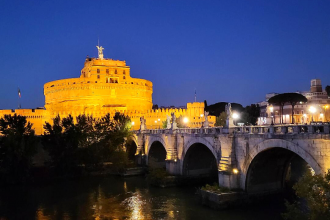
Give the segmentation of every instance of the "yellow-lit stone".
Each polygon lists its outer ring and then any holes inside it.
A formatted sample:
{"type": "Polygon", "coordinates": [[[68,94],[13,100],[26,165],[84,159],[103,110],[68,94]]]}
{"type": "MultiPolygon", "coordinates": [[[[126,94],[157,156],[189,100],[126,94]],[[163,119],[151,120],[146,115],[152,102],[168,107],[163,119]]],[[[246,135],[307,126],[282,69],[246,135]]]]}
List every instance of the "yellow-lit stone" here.
{"type": "MultiPolygon", "coordinates": [[[[131,77],[130,72],[130,67],[123,61],[109,59],[105,59],[99,49],[99,58],[86,58],[84,66],[81,72],[80,78],[74,78],[58,80],[46,83],[44,86],[45,104],[45,109],[30,109],[0,110],[0,118],[5,114],[16,114],[25,116],[31,122],[38,135],[44,133],[43,126],[46,121],[49,121],[58,115],[62,118],[71,115],[75,117],[81,114],[86,114],[98,118],[103,116],[109,113],[113,115],[116,112],[121,112],[131,117],[133,129],[139,129],[140,125],[140,117],[144,117],[146,120],[147,129],[151,129],[162,128],[162,123],[173,111],[177,117],[183,116],[189,118],[187,126],[192,127],[201,127],[204,120],[204,102],[187,103],[187,109],[164,109],[152,110],[152,101],[153,85],[150,81],[131,77]]],[[[211,127],[215,122],[215,116],[207,116],[211,127]]]]}

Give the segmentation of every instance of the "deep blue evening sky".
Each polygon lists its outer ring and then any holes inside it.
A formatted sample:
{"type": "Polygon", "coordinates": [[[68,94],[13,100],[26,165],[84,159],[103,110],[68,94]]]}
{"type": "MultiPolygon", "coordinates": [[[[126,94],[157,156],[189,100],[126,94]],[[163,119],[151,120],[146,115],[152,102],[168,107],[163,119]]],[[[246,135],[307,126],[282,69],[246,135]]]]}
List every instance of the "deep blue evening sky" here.
{"type": "Polygon", "coordinates": [[[207,100],[209,104],[221,101],[237,102],[246,105],[264,100],[265,94],[271,92],[290,92],[300,90],[309,90],[311,78],[321,78],[323,86],[330,85],[330,1],[305,1],[301,0],[291,1],[268,0],[238,1],[233,0],[219,1],[166,0],[70,1],[29,1],[1,0],[0,5],[0,73],[1,77],[0,98],[0,109],[17,108],[17,85],[22,89],[22,108],[33,108],[44,105],[43,86],[46,82],[67,78],[79,77],[86,55],[97,57],[96,47],[98,35],[106,57],[126,61],[131,68],[131,76],[152,81],[154,86],[153,104],[181,106],[194,100],[194,91],[196,87],[198,101],[207,100]]]}

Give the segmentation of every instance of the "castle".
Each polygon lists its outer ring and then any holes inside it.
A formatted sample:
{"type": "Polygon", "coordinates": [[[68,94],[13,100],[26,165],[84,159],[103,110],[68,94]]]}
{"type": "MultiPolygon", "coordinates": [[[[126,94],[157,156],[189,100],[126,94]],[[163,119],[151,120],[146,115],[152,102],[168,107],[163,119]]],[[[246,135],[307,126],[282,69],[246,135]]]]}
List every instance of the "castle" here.
{"type": "MultiPolygon", "coordinates": [[[[153,104],[152,100],[153,86],[152,82],[144,79],[132,78],[130,72],[130,67],[126,65],[125,61],[114,60],[103,57],[103,47],[97,46],[98,50],[98,58],[91,58],[87,57],[86,59],[79,78],[74,78],[58,80],[44,84],[45,108],[30,109],[0,110],[0,117],[6,114],[16,114],[26,116],[28,121],[32,123],[37,135],[40,135],[44,133],[43,125],[47,122],[52,122],[52,119],[58,115],[62,118],[70,115],[75,117],[81,114],[91,115],[97,118],[101,117],[109,113],[113,115],[117,112],[130,116],[132,123],[132,129],[136,130],[140,128],[140,117],[144,117],[148,129],[162,128],[162,123],[169,116],[174,113],[176,117],[186,117],[185,121],[189,127],[201,127],[205,120],[204,111],[204,102],[199,102],[187,103],[187,108],[174,108],[152,109],[153,104]]],[[[208,116],[209,125],[213,126],[215,122],[215,116],[208,116]]]]}

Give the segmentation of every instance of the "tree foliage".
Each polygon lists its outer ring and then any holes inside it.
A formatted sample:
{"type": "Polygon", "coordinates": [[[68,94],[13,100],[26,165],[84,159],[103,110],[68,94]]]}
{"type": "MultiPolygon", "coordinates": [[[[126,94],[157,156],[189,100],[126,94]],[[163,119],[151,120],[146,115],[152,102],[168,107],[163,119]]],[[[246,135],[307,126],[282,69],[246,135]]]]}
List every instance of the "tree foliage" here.
{"type": "Polygon", "coordinates": [[[240,119],[238,121],[245,124],[246,125],[256,125],[258,118],[260,115],[260,109],[259,105],[253,104],[249,105],[251,106],[246,106],[242,112],[241,113],[240,119]]]}
{"type": "Polygon", "coordinates": [[[285,219],[295,220],[296,219],[302,220],[306,219],[317,220],[323,220],[330,219],[330,169],[325,175],[312,175],[311,172],[306,172],[304,176],[294,185],[294,189],[298,198],[300,198],[301,202],[295,202],[291,204],[287,202],[287,212],[282,214],[285,219]]]}
{"type": "Polygon", "coordinates": [[[283,116],[282,118],[283,113],[283,109],[285,104],[288,103],[292,106],[292,122],[290,123],[294,123],[293,119],[294,111],[294,107],[297,103],[302,102],[304,103],[307,102],[307,98],[304,96],[298,93],[283,93],[274,96],[269,99],[268,102],[269,104],[276,105],[280,107],[280,112],[281,118],[280,123],[284,122],[283,121],[283,116]]]}
{"type": "Polygon", "coordinates": [[[225,111],[224,111],[217,117],[216,118],[215,126],[224,126],[222,127],[226,126],[226,123],[227,115],[225,111]]]}
{"type": "Polygon", "coordinates": [[[328,97],[330,97],[330,86],[328,84],[325,88],[325,89],[327,93],[328,97]]]}
{"type": "Polygon", "coordinates": [[[108,114],[98,120],[90,116],[81,115],[76,118],[76,122],[70,114],[68,117],[62,119],[58,116],[53,120],[53,124],[46,122],[44,126],[45,130],[45,134],[43,140],[44,146],[49,153],[51,158],[51,165],[56,173],[59,175],[68,175],[77,174],[82,165],[87,168],[94,168],[103,164],[103,162],[112,162],[117,166],[124,166],[127,161],[127,158],[123,147],[126,140],[130,138],[131,134],[130,129],[131,124],[129,117],[119,113],[116,113],[113,118],[108,114]]]}
{"type": "Polygon", "coordinates": [[[0,176],[4,183],[18,183],[25,182],[29,177],[29,172],[32,165],[32,158],[36,152],[36,147],[37,141],[34,130],[32,128],[32,124],[26,120],[26,117],[17,115],[10,116],[12,115],[4,115],[4,117],[0,119],[0,176]]]}

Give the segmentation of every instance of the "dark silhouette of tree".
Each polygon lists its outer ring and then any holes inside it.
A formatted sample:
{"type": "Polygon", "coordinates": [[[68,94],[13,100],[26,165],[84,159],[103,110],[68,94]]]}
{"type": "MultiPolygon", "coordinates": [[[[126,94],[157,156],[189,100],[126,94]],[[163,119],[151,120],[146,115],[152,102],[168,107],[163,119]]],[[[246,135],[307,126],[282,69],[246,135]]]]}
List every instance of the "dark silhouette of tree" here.
{"type": "Polygon", "coordinates": [[[292,111],[291,113],[292,119],[291,123],[294,124],[294,106],[298,103],[302,102],[303,103],[307,102],[307,98],[304,96],[300,94],[296,93],[283,93],[286,95],[285,98],[287,101],[292,107],[292,111]]]}
{"type": "Polygon", "coordinates": [[[327,93],[328,97],[330,97],[330,86],[328,84],[325,88],[325,89],[327,93]]]}
{"type": "Polygon", "coordinates": [[[281,117],[280,119],[280,123],[283,123],[283,108],[286,103],[289,103],[292,107],[292,123],[294,123],[293,117],[294,113],[294,107],[297,103],[302,102],[307,102],[307,98],[304,96],[300,94],[296,93],[283,93],[274,96],[269,99],[268,102],[269,104],[276,105],[280,107],[280,113],[281,117]]]}
{"type": "Polygon", "coordinates": [[[215,126],[225,126],[226,124],[227,115],[225,111],[224,111],[217,117],[216,118],[215,126]]]}
{"type": "MultiPolygon", "coordinates": [[[[229,102],[220,102],[213,104],[205,107],[205,111],[208,111],[210,116],[214,116],[218,117],[221,113],[225,111],[225,105],[229,104],[227,103],[229,102]]],[[[237,103],[231,103],[232,110],[238,112],[242,112],[244,109],[242,105],[237,103]]]]}
{"type": "Polygon", "coordinates": [[[81,115],[76,118],[76,123],[71,115],[62,119],[58,115],[53,121],[53,125],[47,123],[44,125],[45,133],[43,140],[44,145],[51,158],[51,163],[56,175],[67,176],[77,175],[81,169],[82,165],[88,170],[100,167],[105,162],[110,161],[118,168],[126,165],[127,160],[127,156],[124,150],[124,144],[131,136],[130,128],[131,128],[130,118],[120,113],[116,113],[113,118],[108,114],[98,120],[90,116],[81,115]]]}
{"type": "Polygon", "coordinates": [[[251,106],[247,106],[243,109],[245,110],[240,113],[240,119],[238,121],[245,124],[246,125],[256,125],[258,117],[260,117],[260,109],[259,105],[253,104],[249,105],[251,106]]]}
{"type": "Polygon", "coordinates": [[[35,136],[35,132],[32,128],[32,124],[26,120],[26,117],[14,114],[13,116],[9,115],[4,115],[4,117],[0,119],[0,171],[1,179],[6,183],[18,183],[25,182],[29,177],[29,172],[32,165],[32,158],[36,152],[36,148],[37,140],[35,136]]]}

